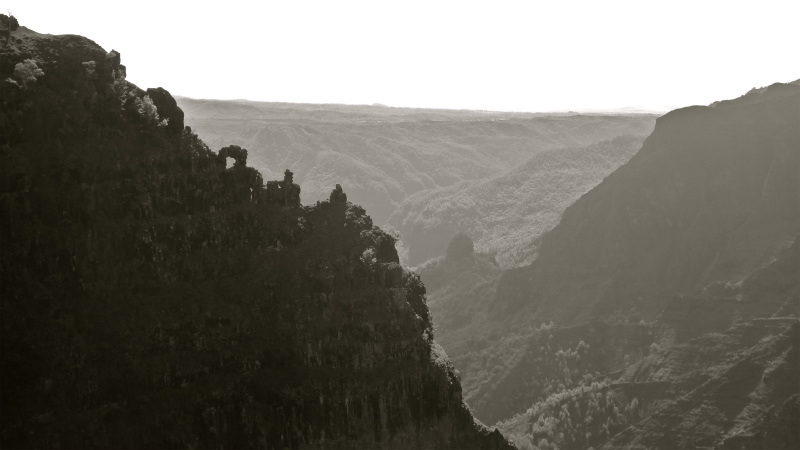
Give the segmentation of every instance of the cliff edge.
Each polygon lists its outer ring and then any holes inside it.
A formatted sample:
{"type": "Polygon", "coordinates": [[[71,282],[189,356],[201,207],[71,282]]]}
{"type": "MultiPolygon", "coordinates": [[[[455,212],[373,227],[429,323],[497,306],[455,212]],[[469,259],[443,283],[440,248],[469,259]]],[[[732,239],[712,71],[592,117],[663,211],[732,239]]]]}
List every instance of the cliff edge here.
{"type": "Polygon", "coordinates": [[[462,400],[459,379],[445,354],[434,341],[422,282],[399,265],[393,237],[376,228],[363,209],[349,202],[338,186],[328,202],[303,207],[289,170],[282,181],[264,183],[259,172],[247,165],[247,150],[232,145],[215,154],[183,124],[183,113],[164,88],[143,90],[128,82],[118,51],[107,52],[88,39],[75,35],[47,36],[19,26],[0,50],[0,199],[2,242],[0,300],[0,443],[1,447],[275,448],[512,448],[500,434],[477,423],[462,400]]]}

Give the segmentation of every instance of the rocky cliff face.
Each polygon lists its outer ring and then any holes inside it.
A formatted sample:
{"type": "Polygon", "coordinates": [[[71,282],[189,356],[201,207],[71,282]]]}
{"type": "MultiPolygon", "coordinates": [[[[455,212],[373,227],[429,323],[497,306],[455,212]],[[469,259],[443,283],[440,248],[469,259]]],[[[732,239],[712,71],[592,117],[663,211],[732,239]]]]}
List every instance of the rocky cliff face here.
{"type": "Polygon", "coordinates": [[[697,106],[676,110],[660,118],[638,154],[566,210],[559,225],[543,241],[537,261],[529,269],[513,272],[498,288],[498,300],[505,300],[511,310],[525,308],[557,323],[578,322],[623,311],[649,320],[657,316],[676,293],[716,298],[741,296],[742,281],[787,248],[800,229],[800,108],[800,86],[780,83],[731,101],[721,102],[709,107],[697,106]]]}
{"type": "Polygon", "coordinates": [[[364,210],[348,202],[339,187],[328,201],[307,208],[298,204],[299,191],[288,172],[285,180],[264,187],[260,173],[246,165],[247,150],[229,146],[218,156],[181,123],[183,115],[168,92],[160,88],[144,91],[127,82],[118,52],[108,52],[83,37],[40,35],[20,26],[0,56],[0,159],[0,210],[2,217],[0,316],[1,374],[0,444],[5,447],[462,448],[510,448],[505,438],[474,420],[462,400],[460,383],[450,362],[434,340],[422,282],[399,265],[393,238],[372,225],[364,210]]]}

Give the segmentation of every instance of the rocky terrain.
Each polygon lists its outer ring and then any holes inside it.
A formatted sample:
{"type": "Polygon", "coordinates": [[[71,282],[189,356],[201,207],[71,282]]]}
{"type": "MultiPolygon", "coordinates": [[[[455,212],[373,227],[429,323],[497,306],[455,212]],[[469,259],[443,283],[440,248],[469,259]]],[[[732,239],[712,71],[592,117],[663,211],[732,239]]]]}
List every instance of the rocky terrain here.
{"type": "Polygon", "coordinates": [[[22,26],[12,32],[0,52],[0,204],[3,250],[0,260],[0,446],[18,448],[223,448],[512,448],[502,435],[477,423],[462,400],[460,382],[445,353],[434,340],[423,283],[399,264],[394,237],[377,228],[363,209],[349,202],[342,187],[329,184],[327,199],[313,206],[301,206],[301,189],[288,169],[268,183],[248,162],[248,151],[234,142],[214,153],[184,123],[184,113],[164,88],[142,90],[126,80],[118,51],[107,52],[88,39],[73,35],[54,36],[36,33],[22,26]]]}

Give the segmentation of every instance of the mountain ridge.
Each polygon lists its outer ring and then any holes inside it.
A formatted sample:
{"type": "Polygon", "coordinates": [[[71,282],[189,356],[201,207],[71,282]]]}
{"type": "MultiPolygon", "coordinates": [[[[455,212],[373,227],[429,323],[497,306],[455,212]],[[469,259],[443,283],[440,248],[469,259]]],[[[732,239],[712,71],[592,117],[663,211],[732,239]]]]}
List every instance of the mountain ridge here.
{"type": "Polygon", "coordinates": [[[183,123],[184,113],[164,88],[143,90],[128,82],[118,51],[108,52],[79,35],[51,36],[12,32],[10,44],[0,49],[0,208],[4,250],[0,258],[0,377],[0,443],[3,447],[166,448],[230,447],[427,448],[514,448],[499,434],[475,420],[461,399],[461,388],[454,369],[434,339],[420,279],[399,265],[393,237],[374,226],[364,209],[350,203],[339,185],[318,205],[303,206],[289,169],[281,181],[267,181],[247,163],[248,150],[232,144],[215,153],[183,123]]]}
{"type": "MultiPolygon", "coordinates": [[[[603,198],[606,210],[593,206],[591,222],[597,225],[609,220],[618,220],[630,229],[626,234],[612,234],[621,243],[638,239],[636,246],[629,247],[633,253],[653,247],[652,236],[661,234],[676,244],[654,243],[665,249],[671,246],[695,245],[690,237],[678,238],[683,234],[721,226],[735,234],[751,233],[746,249],[730,237],[714,245],[716,257],[707,250],[702,267],[687,269],[667,266],[664,270],[675,272],[673,279],[683,287],[667,287],[668,296],[675,291],[698,292],[714,283],[737,283],[747,274],[769,260],[769,252],[762,254],[762,249],[771,247],[773,252],[790,244],[800,222],[795,174],[798,166],[798,132],[789,125],[798,115],[798,89],[777,83],[762,94],[746,96],[711,107],[688,107],[667,114],[657,120],[656,128],[638,153],[627,163],[565,211],[561,222],[542,243],[539,258],[530,269],[534,271],[531,281],[545,289],[558,289],[544,279],[557,280],[565,278],[553,272],[569,264],[574,274],[620,270],[623,263],[621,250],[593,250],[587,253],[578,246],[557,243],[567,233],[598,231],[573,218],[587,213],[577,211],[603,198]],[[618,208],[622,200],[635,202],[650,215],[626,218],[627,213],[618,208]],[[624,183],[655,183],[655,188],[621,190],[624,183]],[[575,254],[584,251],[582,262],[566,262],[565,248],[575,254]],[[740,272],[724,269],[723,258],[748,258],[730,266],[740,272]],[[745,116],[760,117],[760,121],[745,128],[739,125],[745,116]],[[700,204],[714,200],[716,213],[702,212],[700,204]],[[702,197],[686,198],[690,185],[699,192],[705,192],[702,197]],[[735,153],[737,159],[727,159],[721,155],[723,148],[735,153]],[[667,163],[662,148],[671,150],[673,162],[667,163]],[[648,175],[634,175],[634,167],[646,168],[648,175]],[[692,277],[697,281],[678,281],[677,277],[692,277]],[[754,146],[763,149],[761,154],[748,149],[754,146]],[[719,137],[728,132],[740,138],[719,137]],[[537,267],[547,267],[547,274],[538,271],[537,267]],[[734,130],[722,120],[737,124],[734,130]],[[562,246],[556,258],[553,248],[562,246]],[[683,212],[692,207],[692,217],[683,212]],[[664,164],[670,164],[669,172],[664,172],[664,164]],[[768,214],[771,220],[760,220],[768,214]]],[[[652,286],[663,286],[663,282],[633,281],[638,275],[641,279],[648,256],[641,256],[637,276],[627,275],[631,281],[619,280],[615,283],[628,283],[630,289],[637,284],[653,293],[652,286]]],[[[653,301],[642,305],[651,318],[659,309],[653,301]]],[[[606,239],[592,239],[594,245],[610,246],[606,239]]],[[[553,294],[540,294],[542,298],[553,298],[553,294]]],[[[572,235],[569,240],[577,242],[572,235]]]]}

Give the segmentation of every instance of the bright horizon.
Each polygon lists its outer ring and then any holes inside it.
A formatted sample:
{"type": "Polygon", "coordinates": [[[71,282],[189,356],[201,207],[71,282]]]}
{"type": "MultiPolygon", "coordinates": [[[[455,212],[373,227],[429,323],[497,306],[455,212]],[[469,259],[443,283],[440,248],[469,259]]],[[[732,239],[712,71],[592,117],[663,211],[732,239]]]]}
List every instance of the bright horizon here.
{"type": "Polygon", "coordinates": [[[652,4],[628,2],[492,2],[491,7],[470,2],[396,2],[279,2],[254,5],[231,0],[214,9],[190,3],[142,1],[131,3],[26,1],[12,0],[0,5],[4,14],[10,9],[21,25],[43,34],[83,34],[107,50],[118,50],[128,70],[128,80],[143,88],[162,86],[176,96],[206,99],[240,99],[275,102],[333,104],[379,104],[402,107],[540,112],[553,111],[610,111],[626,108],[659,111],[738,97],[752,88],[800,79],[796,24],[800,11],[800,2],[676,2],[652,4]]]}

